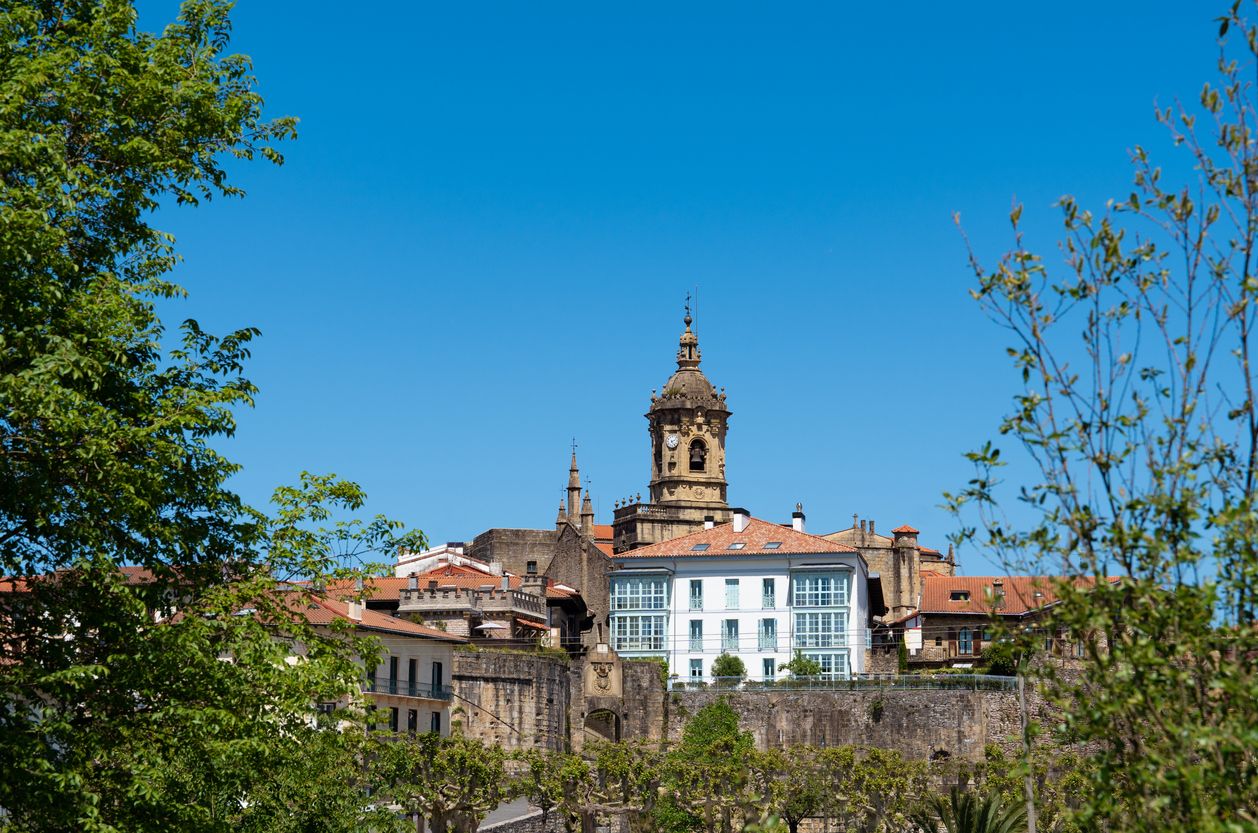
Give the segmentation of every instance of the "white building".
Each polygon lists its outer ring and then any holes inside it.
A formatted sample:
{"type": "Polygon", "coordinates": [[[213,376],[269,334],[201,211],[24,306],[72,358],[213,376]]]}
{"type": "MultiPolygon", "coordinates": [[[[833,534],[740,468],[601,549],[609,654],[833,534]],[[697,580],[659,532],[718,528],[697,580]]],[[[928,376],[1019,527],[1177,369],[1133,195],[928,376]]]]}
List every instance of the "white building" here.
{"type": "Polygon", "coordinates": [[[792,527],[750,518],[745,510],[734,509],[732,522],[615,555],[611,579],[610,632],[612,647],[624,657],[665,657],[671,673],[685,679],[711,678],[713,661],[724,652],[742,658],[750,680],[773,679],[786,674],[777,670],[798,651],[820,663],[825,674],[840,677],[864,673],[870,624],[868,566],[858,549],[803,532],[803,512],[796,512],[792,527]]]}
{"type": "Polygon", "coordinates": [[[313,596],[302,612],[309,622],[317,628],[325,627],[337,620],[349,621],[360,634],[378,638],[381,649],[380,665],[366,670],[364,692],[377,708],[382,729],[386,724],[391,731],[413,733],[432,731],[445,736],[450,730],[451,678],[454,646],[466,642],[464,638],[367,608],[360,602],[313,596]]]}

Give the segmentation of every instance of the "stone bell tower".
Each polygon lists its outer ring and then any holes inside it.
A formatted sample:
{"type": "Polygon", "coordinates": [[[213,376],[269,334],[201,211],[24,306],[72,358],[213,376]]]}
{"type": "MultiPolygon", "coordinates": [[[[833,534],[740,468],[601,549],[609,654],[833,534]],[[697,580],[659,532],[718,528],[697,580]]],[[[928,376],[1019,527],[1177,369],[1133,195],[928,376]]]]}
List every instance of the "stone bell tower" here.
{"type": "Polygon", "coordinates": [[[649,487],[650,503],[630,502],[616,508],[613,522],[615,551],[621,551],[677,537],[702,528],[707,518],[722,524],[730,519],[725,471],[725,444],[730,413],[726,406],[726,395],[711,384],[699,368],[701,355],[688,304],[677,356],[677,368],[657,396],[653,392],[647,417],[651,446],[651,477],[649,487]]]}

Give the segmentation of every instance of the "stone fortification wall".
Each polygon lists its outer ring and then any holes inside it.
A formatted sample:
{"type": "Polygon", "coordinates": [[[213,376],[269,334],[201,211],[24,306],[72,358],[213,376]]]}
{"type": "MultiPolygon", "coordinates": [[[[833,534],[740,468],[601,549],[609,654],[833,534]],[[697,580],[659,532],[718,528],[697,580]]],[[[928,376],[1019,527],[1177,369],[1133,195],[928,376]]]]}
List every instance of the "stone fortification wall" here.
{"type": "Polygon", "coordinates": [[[524,815],[511,819],[491,824],[483,824],[478,827],[478,833],[563,833],[564,826],[561,814],[554,812],[544,819],[541,809],[534,809],[524,815]]]}
{"type": "Polygon", "coordinates": [[[669,719],[668,707],[669,703],[662,674],[663,665],[653,661],[625,661],[624,666],[624,714],[622,720],[622,740],[644,740],[658,742],[664,738],[669,719]]]}
{"type": "Polygon", "coordinates": [[[571,690],[568,663],[560,658],[485,649],[477,651],[455,650],[452,677],[454,698],[451,704],[451,723],[459,725],[464,734],[509,749],[524,748],[565,749],[568,743],[571,690]]]}
{"type": "MultiPolygon", "coordinates": [[[[669,694],[667,736],[670,741],[678,740],[687,719],[699,709],[724,696],[739,714],[742,728],[753,733],[757,748],[766,749],[798,745],[832,746],[859,745],[896,750],[908,757],[923,760],[955,759],[981,761],[987,744],[994,744],[1012,753],[1020,743],[1020,721],[1017,693],[1009,691],[906,690],[891,689],[852,691],[776,691],[754,692],[685,691],[669,694]]],[[[1032,719],[1043,721],[1050,716],[1043,700],[1030,693],[1028,706],[1032,719]]]]}

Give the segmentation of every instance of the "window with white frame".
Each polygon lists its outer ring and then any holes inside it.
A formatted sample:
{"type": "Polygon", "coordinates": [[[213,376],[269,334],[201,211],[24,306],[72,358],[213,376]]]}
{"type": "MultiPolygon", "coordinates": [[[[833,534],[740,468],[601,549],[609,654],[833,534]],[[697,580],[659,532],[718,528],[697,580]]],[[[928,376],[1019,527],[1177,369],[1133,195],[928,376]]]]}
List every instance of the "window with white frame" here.
{"type": "Polygon", "coordinates": [[[774,618],[764,618],[760,620],[758,635],[758,649],[764,651],[777,651],[777,620],[774,618]]]}
{"type": "Polygon", "coordinates": [[[689,625],[689,650],[692,652],[703,652],[703,624],[702,620],[690,620],[689,625]]]}
{"type": "Polygon", "coordinates": [[[739,579],[725,579],[726,603],[726,609],[733,610],[739,609],[739,579]]]}
{"type": "Polygon", "coordinates": [[[847,645],[846,614],[842,612],[819,611],[797,613],[795,617],[795,648],[820,648],[843,647],[847,645]]]}
{"type": "Polygon", "coordinates": [[[703,583],[701,579],[693,579],[689,581],[689,609],[701,611],[703,608],[703,583]]]}
{"type": "Polygon", "coordinates": [[[798,607],[841,607],[848,605],[849,589],[849,575],[845,573],[803,573],[793,576],[793,606],[798,607]]]}
{"type": "Polygon", "coordinates": [[[774,658],[762,658],[762,677],[766,680],[770,680],[774,679],[776,670],[774,658]]]}
{"type": "Polygon", "coordinates": [[[776,605],[775,579],[771,578],[764,578],[762,581],[762,608],[769,610],[774,609],[776,605]]]}
{"type": "Polygon", "coordinates": [[[613,648],[618,651],[663,651],[664,641],[666,617],[661,614],[619,614],[612,617],[613,648]]]}
{"type": "Polygon", "coordinates": [[[613,578],[611,585],[611,607],[613,611],[626,610],[664,610],[667,606],[667,576],[634,576],[613,578]]]}
{"type": "Polygon", "coordinates": [[[804,653],[807,658],[815,661],[820,665],[822,676],[833,677],[847,677],[849,672],[848,663],[848,655],[846,651],[836,651],[838,652],[804,653]]]}
{"type": "Polygon", "coordinates": [[[739,623],[737,619],[725,619],[722,624],[722,650],[727,651],[737,651],[739,647],[739,623]]]}
{"type": "Polygon", "coordinates": [[[689,662],[689,673],[692,678],[701,678],[703,675],[703,670],[702,659],[691,659],[689,662]]]}

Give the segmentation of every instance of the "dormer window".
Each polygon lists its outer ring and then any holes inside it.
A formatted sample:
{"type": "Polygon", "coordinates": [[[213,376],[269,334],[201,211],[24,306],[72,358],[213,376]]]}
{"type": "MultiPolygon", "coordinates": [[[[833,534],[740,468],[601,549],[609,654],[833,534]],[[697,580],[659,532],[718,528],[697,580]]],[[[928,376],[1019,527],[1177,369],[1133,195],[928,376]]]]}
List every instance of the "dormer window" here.
{"type": "Polygon", "coordinates": [[[696,439],[691,443],[689,451],[689,469],[693,472],[702,472],[706,470],[706,457],[707,451],[705,443],[700,439],[696,439]]]}
{"type": "Polygon", "coordinates": [[[953,590],[950,594],[950,601],[957,601],[968,602],[970,599],[970,595],[969,591],[953,590]]]}

